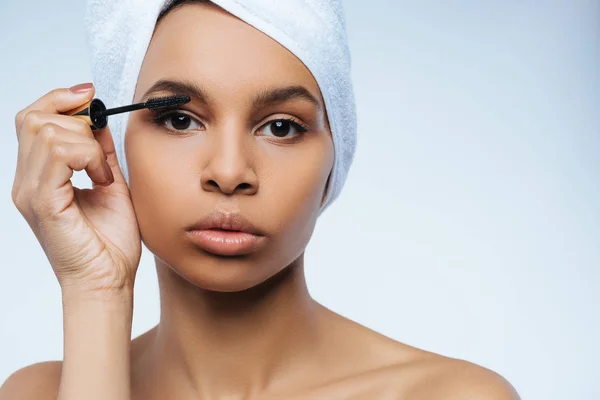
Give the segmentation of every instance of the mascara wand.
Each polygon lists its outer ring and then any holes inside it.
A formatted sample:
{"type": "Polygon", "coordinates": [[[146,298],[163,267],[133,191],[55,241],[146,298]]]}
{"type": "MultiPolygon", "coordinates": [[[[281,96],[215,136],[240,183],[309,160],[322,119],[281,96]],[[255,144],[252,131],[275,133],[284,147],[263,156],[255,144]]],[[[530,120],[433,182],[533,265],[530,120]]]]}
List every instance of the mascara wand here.
{"type": "Polygon", "coordinates": [[[152,98],[144,102],[108,109],[100,99],[95,98],[81,106],[63,113],[66,115],[73,116],[83,120],[90,126],[92,130],[104,129],[108,122],[107,116],[142,109],[156,109],[180,106],[189,102],[191,97],[180,95],[175,95],[166,97],[152,98]]]}

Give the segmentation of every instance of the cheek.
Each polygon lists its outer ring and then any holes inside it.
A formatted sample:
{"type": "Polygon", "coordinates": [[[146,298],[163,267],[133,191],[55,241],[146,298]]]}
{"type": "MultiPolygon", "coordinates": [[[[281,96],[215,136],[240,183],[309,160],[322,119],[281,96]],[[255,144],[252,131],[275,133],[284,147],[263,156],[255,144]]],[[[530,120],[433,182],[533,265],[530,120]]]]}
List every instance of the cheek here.
{"type": "Polygon", "coordinates": [[[128,133],[125,138],[125,150],[129,175],[129,184],[132,200],[145,243],[152,242],[170,240],[170,235],[163,235],[167,231],[172,230],[173,226],[181,222],[188,222],[184,215],[180,215],[182,210],[190,209],[188,204],[181,204],[181,200],[196,198],[197,193],[188,193],[191,188],[182,187],[185,181],[181,176],[183,157],[173,157],[169,147],[165,146],[162,140],[157,140],[153,133],[139,129],[128,133]]]}
{"type": "Polygon", "coordinates": [[[183,151],[190,146],[188,141],[176,139],[171,139],[152,129],[141,129],[128,133],[125,137],[125,152],[127,159],[127,165],[131,175],[135,175],[140,179],[144,179],[148,181],[160,180],[162,176],[168,175],[176,171],[181,171],[180,164],[186,159],[183,155],[183,151]]]}
{"type": "Polygon", "coordinates": [[[276,203],[296,211],[304,205],[311,207],[319,206],[320,201],[331,165],[327,157],[323,157],[323,153],[317,150],[307,151],[285,157],[280,160],[274,160],[273,165],[265,168],[267,177],[264,181],[264,191],[268,193],[269,202],[276,203]]]}
{"type": "Polygon", "coordinates": [[[333,145],[330,138],[326,137],[301,149],[284,149],[287,154],[269,158],[271,165],[265,166],[266,175],[261,183],[263,192],[263,204],[267,218],[271,219],[287,245],[298,246],[307,242],[314,227],[325,189],[325,185],[333,164],[333,145]]]}
{"type": "Polygon", "coordinates": [[[195,162],[193,150],[199,144],[192,142],[198,138],[177,139],[169,138],[151,130],[145,131],[139,130],[126,134],[125,141],[126,155],[131,185],[137,183],[137,186],[142,186],[148,190],[153,190],[157,193],[163,193],[167,191],[176,190],[181,181],[179,177],[183,174],[188,174],[198,168],[195,162]]]}

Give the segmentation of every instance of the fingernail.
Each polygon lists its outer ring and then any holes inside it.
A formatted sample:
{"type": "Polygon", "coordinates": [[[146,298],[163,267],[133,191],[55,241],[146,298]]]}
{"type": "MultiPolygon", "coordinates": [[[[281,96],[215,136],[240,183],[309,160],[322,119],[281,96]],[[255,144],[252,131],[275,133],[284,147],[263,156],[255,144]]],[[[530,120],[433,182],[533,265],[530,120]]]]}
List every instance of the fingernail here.
{"type": "Polygon", "coordinates": [[[93,83],[89,82],[88,83],[84,83],[73,86],[70,88],[69,89],[71,92],[76,93],[84,93],[92,89],[93,85],[93,83]]]}

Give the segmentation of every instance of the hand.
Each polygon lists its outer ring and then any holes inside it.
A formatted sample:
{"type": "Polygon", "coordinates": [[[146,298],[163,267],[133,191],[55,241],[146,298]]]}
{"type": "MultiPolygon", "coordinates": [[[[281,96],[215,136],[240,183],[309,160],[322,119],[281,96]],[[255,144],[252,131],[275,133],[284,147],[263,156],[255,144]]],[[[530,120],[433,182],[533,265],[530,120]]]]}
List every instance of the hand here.
{"type": "Polygon", "coordinates": [[[94,132],[87,123],[75,117],[60,114],[86,103],[94,97],[95,90],[92,85],[87,91],[77,92],[64,88],[51,91],[17,114],[15,120],[19,151],[12,193],[13,202],[34,232],[53,268],[63,291],[87,292],[108,291],[125,288],[132,288],[141,255],[141,239],[128,187],[119,166],[111,133],[108,127],[94,132]],[[93,189],[80,189],[72,186],[71,179],[74,170],[80,171],[84,169],[93,182],[93,189]]]}

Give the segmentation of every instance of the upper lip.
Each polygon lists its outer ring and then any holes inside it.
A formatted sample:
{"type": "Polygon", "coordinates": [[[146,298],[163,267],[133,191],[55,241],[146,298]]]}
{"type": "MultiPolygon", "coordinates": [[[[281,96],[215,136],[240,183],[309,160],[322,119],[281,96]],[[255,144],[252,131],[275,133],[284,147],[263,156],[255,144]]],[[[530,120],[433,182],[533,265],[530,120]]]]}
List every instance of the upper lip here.
{"type": "Polygon", "coordinates": [[[189,230],[198,230],[219,229],[233,231],[243,232],[256,235],[264,236],[263,232],[242,215],[243,214],[232,212],[226,212],[218,210],[215,210],[191,226],[189,230]]]}

